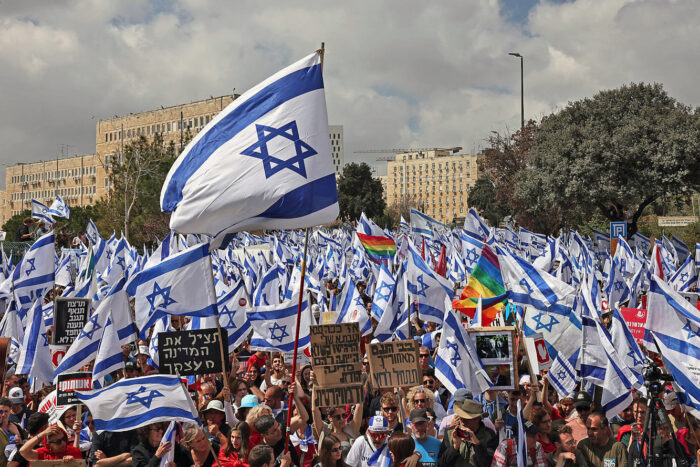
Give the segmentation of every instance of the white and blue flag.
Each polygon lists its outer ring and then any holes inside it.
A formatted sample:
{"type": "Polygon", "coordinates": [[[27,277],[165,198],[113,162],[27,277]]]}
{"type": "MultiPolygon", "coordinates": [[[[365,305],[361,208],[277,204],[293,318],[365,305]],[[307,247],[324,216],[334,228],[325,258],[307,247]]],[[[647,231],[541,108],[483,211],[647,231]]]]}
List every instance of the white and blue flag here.
{"type": "Polygon", "coordinates": [[[44,222],[49,226],[54,224],[55,220],[51,216],[50,211],[48,207],[42,203],[32,198],[31,203],[32,211],[30,216],[44,222]]]}
{"type": "Polygon", "coordinates": [[[170,375],[152,375],[121,380],[103,389],[88,391],[75,391],[76,397],[88,407],[93,417],[96,432],[110,431],[112,432],[127,431],[154,423],[168,421],[181,421],[201,425],[200,419],[192,401],[178,376],[170,375]]]}
{"type": "Polygon", "coordinates": [[[383,263],[380,268],[379,275],[377,279],[372,302],[371,315],[377,322],[379,322],[384,312],[390,304],[393,291],[396,284],[396,281],[386,266],[383,263]]]}
{"type": "Polygon", "coordinates": [[[692,256],[693,255],[688,255],[683,265],[674,273],[669,282],[675,290],[682,292],[688,292],[692,286],[696,285],[698,281],[698,276],[696,268],[696,264],[692,256]]]}
{"type": "Polygon", "coordinates": [[[205,233],[213,236],[243,230],[287,228],[299,228],[322,224],[335,220],[339,211],[334,166],[332,160],[321,62],[319,53],[313,53],[255,86],[236,99],[209,123],[187,146],[170,169],[161,192],[161,209],[172,214],[169,227],[179,233],[205,233]]]}
{"type": "Polygon", "coordinates": [[[251,325],[246,314],[246,310],[248,303],[245,293],[242,280],[238,280],[231,289],[218,299],[217,305],[219,322],[221,327],[226,329],[228,334],[228,349],[229,353],[233,353],[234,349],[244,341],[251,331],[251,325]]]}
{"type": "Polygon", "coordinates": [[[56,195],[55,199],[49,209],[48,214],[53,216],[60,217],[68,219],[70,214],[70,210],[68,206],[65,202],[60,196],[56,195]]]}
{"type": "Polygon", "coordinates": [[[55,269],[55,263],[54,232],[50,232],[37,240],[22,258],[13,271],[12,276],[14,291],[20,310],[26,311],[37,299],[41,299],[47,290],[54,287],[55,269]]]}
{"type": "Polygon", "coordinates": [[[438,227],[445,227],[444,224],[433,218],[411,207],[410,212],[410,219],[412,232],[419,234],[430,239],[432,239],[438,227]]]}
{"type": "Polygon", "coordinates": [[[408,290],[413,298],[418,304],[418,313],[421,320],[441,323],[444,315],[444,310],[452,308],[453,290],[452,282],[431,270],[410,242],[406,270],[406,282],[408,290]]]}
{"type": "Polygon", "coordinates": [[[53,378],[53,369],[44,319],[42,311],[41,299],[38,299],[31,308],[27,316],[27,326],[23,335],[15,374],[31,375],[40,383],[50,384],[53,378]]]}
{"type": "MultiPolygon", "coordinates": [[[[254,331],[253,335],[250,341],[250,349],[276,351],[286,353],[292,353],[294,349],[298,302],[298,295],[280,304],[267,307],[261,306],[247,312],[248,319],[254,331]]],[[[310,341],[310,330],[311,318],[307,300],[303,300],[302,306],[298,346],[299,350],[309,345],[310,341]]]]}
{"type": "Polygon", "coordinates": [[[130,280],[126,289],[128,294],[135,298],[135,308],[136,324],[139,329],[141,338],[145,338],[151,325],[158,319],[166,314],[206,317],[216,315],[216,295],[213,281],[211,261],[208,242],[187,249],[166,259],[153,267],[142,270],[130,280]]]}

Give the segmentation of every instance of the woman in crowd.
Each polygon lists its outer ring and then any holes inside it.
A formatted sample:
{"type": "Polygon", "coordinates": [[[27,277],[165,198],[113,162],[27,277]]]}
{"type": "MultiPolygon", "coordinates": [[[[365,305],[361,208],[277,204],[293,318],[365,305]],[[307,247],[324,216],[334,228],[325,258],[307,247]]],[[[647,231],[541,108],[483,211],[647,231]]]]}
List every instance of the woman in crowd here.
{"type": "MultiPolygon", "coordinates": [[[[393,463],[392,465],[396,467],[405,467],[406,463],[405,460],[412,456],[415,450],[415,442],[411,436],[405,433],[399,432],[400,433],[395,433],[388,439],[388,447],[393,463]]],[[[420,462],[418,462],[417,467],[421,466],[420,462]]]]}
{"type": "Polygon", "coordinates": [[[188,450],[192,460],[192,465],[195,467],[211,467],[216,464],[216,460],[213,454],[207,439],[206,434],[202,428],[193,425],[185,429],[181,442],[182,445],[188,450]]]}
{"type": "Polygon", "coordinates": [[[541,444],[543,451],[547,454],[555,451],[556,447],[549,437],[549,434],[552,428],[552,419],[547,410],[540,406],[534,407],[530,416],[530,420],[539,430],[536,440],[541,444]]]}
{"type": "Polygon", "coordinates": [[[131,448],[132,463],[133,467],[147,467],[160,464],[160,461],[166,453],[173,450],[174,454],[174,463],[179,467],[189,467],[191,464],[191,460],[187,452],[180,445],[169,442],[161,443],[162,438],[164,433],[167,428],[167,423],[155,423],[136,429],[140,442],[131,448]]]}
{"type": "Polygon", "coordinates": [[[313,426],[314,436],[322,442],[324,437],[331,434],[337,438],[341,444],[342,452],[342,457],[344,460],[353,443],[360,435],[360,430],[362,422],[363,404],[359,403],[355,405],[352,419],[349,423],[347,420],[346,408],[344,406],[334,407],[328,411],[328,423],[324,423],[320,409],[314,405],[313,408],[313,426]]]}
{"type": "Polygon", "coordinates": [[[254,422],[260,417],[264,415],[273,415],[271,408],[265,404],[258,404],[250,409],[247,415],[245,420],[248,425],[250,429],[250,433],[249,448],[251,449],[262,442],[263,438],[261,434],[256,431],[254,427],[254,422]]]}
{"type": "Polygon", "coordinates": [[[345,467],[346,465],[343,460],[341,442],[336,436],[332,434],[325,436],[321,444],[317,465],[321,467],[345,467]]]}
{"type": "Polygon", "coordinates": [[[250,434],[250,428],[246,422],[238,422],[231,430],[228,442],[220,450],[218,457],[222,467],[248,467],[248,458],[250,434]]]}

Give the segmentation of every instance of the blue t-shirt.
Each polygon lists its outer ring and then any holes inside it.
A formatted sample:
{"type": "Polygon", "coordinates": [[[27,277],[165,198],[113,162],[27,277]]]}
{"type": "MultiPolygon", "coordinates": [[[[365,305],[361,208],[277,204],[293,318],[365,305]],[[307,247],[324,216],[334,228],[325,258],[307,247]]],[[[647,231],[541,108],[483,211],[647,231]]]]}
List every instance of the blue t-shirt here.
{"type": "Polygon", "coordinates": [[[422,442],[418,440],[414,436],[413,438],[415,442],[417,451],[421,453],[421,457],[420,461],[424,467],[437,467],[438,458],[441,442],[437,438],[430,436],[422,442]]]}

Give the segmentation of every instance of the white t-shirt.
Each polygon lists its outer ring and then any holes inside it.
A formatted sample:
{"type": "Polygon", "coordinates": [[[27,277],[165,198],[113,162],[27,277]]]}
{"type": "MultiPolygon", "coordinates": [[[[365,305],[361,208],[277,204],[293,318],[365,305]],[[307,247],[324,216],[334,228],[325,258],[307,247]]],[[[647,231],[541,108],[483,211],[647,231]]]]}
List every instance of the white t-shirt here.
{"type": "MultiPolygon", "coordinates": [[[[367,460],[375,453],[376,449],[369,436],[369,434],[365,434],[365,435],[356,439],[349,451],[345,461],[346,464],[351,467],[369,467],[367,460]]],[[[379,462],[375,465],[386,465],[383,459],[379,459],[379,462]]],[[[385,449],[385,453],[381,456],[390,456],[388,449],[385,449]]]]}

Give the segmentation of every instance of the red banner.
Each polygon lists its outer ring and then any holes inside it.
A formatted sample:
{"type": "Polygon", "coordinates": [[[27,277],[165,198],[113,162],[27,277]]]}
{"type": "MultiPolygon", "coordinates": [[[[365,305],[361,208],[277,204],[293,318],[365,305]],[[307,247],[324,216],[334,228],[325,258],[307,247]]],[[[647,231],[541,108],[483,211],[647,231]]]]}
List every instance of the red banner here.
{"type": "Polygon", "coordinates": [[[639,345],[643,345],[643,341],[645,332],[645,326],[647,318],[647,309],[641,309],[621,307],[620,312],[623,318],[627,324],[633,336],[639,345]]]}

